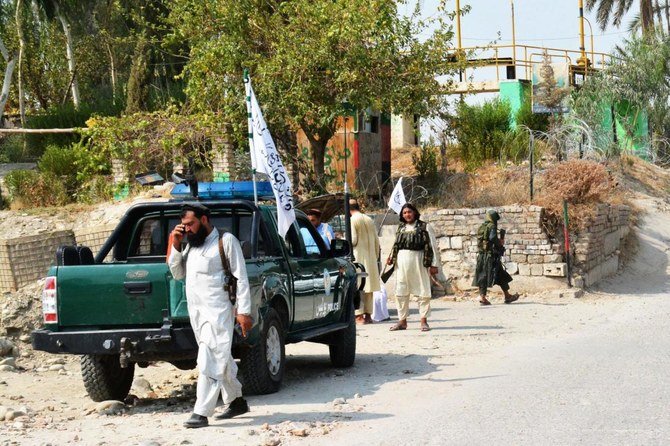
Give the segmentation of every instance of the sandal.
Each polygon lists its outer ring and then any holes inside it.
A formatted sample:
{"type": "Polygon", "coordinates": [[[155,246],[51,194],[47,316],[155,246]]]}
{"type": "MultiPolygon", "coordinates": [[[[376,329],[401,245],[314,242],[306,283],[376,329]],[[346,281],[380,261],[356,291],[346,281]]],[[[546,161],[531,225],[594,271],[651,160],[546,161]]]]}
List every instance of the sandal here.
{"type": "Polygon", "coordinates": [[[425,322],[421,324],[421,326],[420,331],[425,332],[426,332],[431,330],[429,326],[426,322],[425,322]]]}
{"type": "Polygon", "coordinates": [[[406,330],[407,326],[406,324],[397,323],[392,326],[391,326],[389,330],[391,331],[406,330]]]}
{"type": "Polygon", "coordinates": [[[480,305],[482,306],[486,306],[491,305],[491,302],[489,301],[485,298],[481,298],[479,301],[480,305]]]}
{"type": "Polygon", "coordinates": [[[504,303],[507,304],[509,304],[518,300],[519,298],[519,294],[517,293],[513,295],[511,295],[509,299],[505,299],[504,303]]]}

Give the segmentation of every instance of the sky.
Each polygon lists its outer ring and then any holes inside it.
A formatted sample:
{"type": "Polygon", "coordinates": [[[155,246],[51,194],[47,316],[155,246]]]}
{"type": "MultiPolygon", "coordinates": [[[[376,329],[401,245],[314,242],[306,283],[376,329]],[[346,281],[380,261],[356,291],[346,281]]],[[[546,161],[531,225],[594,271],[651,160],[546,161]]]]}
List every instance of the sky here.
{"type": "MultiPolygon", "coordinates": [[[[511,2],[514,6],[516,45],[526,45],[579,51],[579,0],[461,0],[461,8],[470,5],[470,12],[461,17],[462,47],[485,46],[495,42],[500,45],[511,44],[512,36],[511,2]]],[[[611,54],[616,45],[620,45],[629,35],[628,26],[636,12],[635,3],[621,24],[621,28],[616,28],[611,25],[602,32],[596,21],[595,11],[585,13],[585,17],[592,23],[594,51],[611,54]]],[[[436,13],[439,0],[416,0],[408,2],[401,13],[410,14],[418,1],[422,9],[422,17],[431,17],[436,13]]],[[[435,126],[442,125],[431,120],[422,120],[421,131],[421,140],[434,136],[435,126]]],[[[489,80],[495,78],[495,70],[491,68],[480,68],[474,73],[473,80],[489,80]]],[[[488,93],[466,96],[465,100],[469,103],[480,103],[498,95],[488,93]]],[[[585,45],[587,53],[591,52],[591,35],[589,27],[585,22],[585,45]]],[[[450,10],[455,10],[456,0],[448,0],[447,5],[450,10]]],[[[517,49],[517,57],[522,57],[523,52],[517,49]]],[[[508,54],[499,54],[503,56],[511,56],[511,49],[508,54]]],[[[457,41],[454,35],[454,47],[457,41]]],[[[504,69],[500,74],[504,76],[504,69]]]]}
{"type": "MultiPolygon", "coordinates": [[[[513,0],[514,5],[517,43],[522,44],[579,50],[579,18],[578,0],[513,0]]],[[[461,8],[468,4],[472,10],[461,18],[462,38],[463,46],[485,45],[500,37],[499,44],[511,43],[512,36],[510,0],[461,0],[461,8]]],[[[621,28],[610,27],[602,32],[595,19],[595,11],[584,15],[593,25],[594,46],[596,52],[609,52],[628,35],[627,26],[635,14],[636,4],[624,20],[621,28]]],[[[439,0],[418,0],[424,10],[424,16],[430,16],[435,13],[439,0]]],[[[590,35],[588,23],[585,27],[586,39],[586,50],[590,51],[590,35]]],[[[449,0],[448,5],[451,9],[455,9],[455,0],[449,0]]],[[[407,10],[411,10],[411,6],[406,6],[407,10]]]]}

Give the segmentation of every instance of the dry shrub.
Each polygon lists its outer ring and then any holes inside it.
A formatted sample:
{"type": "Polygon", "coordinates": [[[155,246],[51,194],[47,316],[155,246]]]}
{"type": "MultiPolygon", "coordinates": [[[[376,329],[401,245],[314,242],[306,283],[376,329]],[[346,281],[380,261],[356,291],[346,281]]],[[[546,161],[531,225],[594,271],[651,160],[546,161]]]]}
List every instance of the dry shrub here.
{"type": "Polygon", "coordinates": [[[474,173],[451,173],[443,181],[438,190],[431,194],[430,204],[437,207],[446,208],[474,208],[503,206],[513,204],[524,204],[529,202],[529,185],[527,168],[513,166],[506,169],[502,169],[496,166],[490,165],[479,169],[474,173]]]}
{"type": "Polygon", "coordinates": [[[557,165],[547,170],[543,178],[543,185],[541,193],[538,197],[537,204],[545,208],[550,217],[560,219],[563,211],[563,201],[567,201],[569,205],[569,211],[570,225],[574,228],[583,229],[594,215],[597,203],[609,203],[614,196],[615,184],[611,176],[603,165],[594,162],[583,160],[571,160],[557,165]]]}

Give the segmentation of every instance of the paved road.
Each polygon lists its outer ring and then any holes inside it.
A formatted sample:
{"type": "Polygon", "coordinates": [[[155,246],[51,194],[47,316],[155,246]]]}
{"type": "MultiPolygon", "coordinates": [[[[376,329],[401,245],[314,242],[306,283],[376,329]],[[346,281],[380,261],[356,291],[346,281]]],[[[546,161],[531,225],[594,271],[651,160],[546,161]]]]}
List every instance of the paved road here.
{"type": "Polygon", "coordinates": [[[390,414],[371,422],[354,422],[322,439],[320,444],[380,444],[407,443],[415,444],[558,445],[586,444],[591,445],[670,444],[670,377],[670,339],[668,331],[670,299],[665,294],[630,298],[611,316],[574,334],[516,344],[447,372],[445,378],[435,378],[425,387],[410,381],[394,389],[396,405],[368,404],[366,411],[390,414]],[[416,391],[419,386],[424,394],[422,403],[417,406],[416,391]]]}
{"type": "MultiPolygon", "coordinates": [[[[498,337],[511,338],[506,344],[499,341],[478,355],[471,355],[472,349],[443,362],[435,373],[409,380],[391,389],[392,398],[386,398],[380,393],[367,404],[366,411],[379,414],[378,419],[355,421],[314,444],[383,444],[406,443],[425,445],[670,445],[670,293],[667,243],[670,237],[666,213],[657,211],[651,203],[641,202],[650,212],[644,217],[637,255],[625,272],[602,285],[599,292],[563,306],[542,306],[532,315],[521,306],[498,306],[497,319],[485,314],[483,321],[491,326],[498,319],[505,329],[498,337]]],[[[472,312],[461,312],[460,317],[471,317],[472,312]]],[[[446,340],[443,349],[454,344],[446,340]]]]}

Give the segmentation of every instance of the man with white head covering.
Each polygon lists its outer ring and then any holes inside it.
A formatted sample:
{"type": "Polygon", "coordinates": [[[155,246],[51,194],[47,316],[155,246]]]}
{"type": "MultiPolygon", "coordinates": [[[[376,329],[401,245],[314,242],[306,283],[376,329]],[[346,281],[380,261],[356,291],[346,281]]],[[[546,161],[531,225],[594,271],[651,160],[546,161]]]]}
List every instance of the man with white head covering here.
{"type": "Polygon", "coordinates": [[[234,326],[234,305],[224,285],[230,281],[223,267],[222,255],[226,257],[229,265],[229,273],[237,279],[237,314],[236,319],[240,326],[244,338],[252,326],[250,291],[245,262],[240,244],[236,237],[226,232],[220,238],[218,230],[211,225],[209,208],[196,202],[182,206],[181,221],[172,232],[172,248],[168,261],[174,279],[185,279],[185,289],[190,320],[198,345],[197,363],[199,370],[196,402],[192,415],[183,425],[188,428],[196,428],[208,426],[208,417],[213,416],[219,393],[228,407],[216,419],[226,419],[248,412],[249,408],[242,396],[242,387],[237,378],[237,366],[231,354],[234,326]],[[185,234],[189,244],[182,250],[181,243],[185,234]]]}

